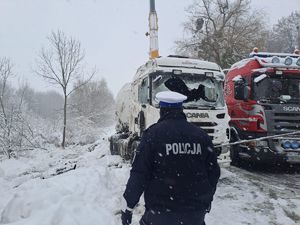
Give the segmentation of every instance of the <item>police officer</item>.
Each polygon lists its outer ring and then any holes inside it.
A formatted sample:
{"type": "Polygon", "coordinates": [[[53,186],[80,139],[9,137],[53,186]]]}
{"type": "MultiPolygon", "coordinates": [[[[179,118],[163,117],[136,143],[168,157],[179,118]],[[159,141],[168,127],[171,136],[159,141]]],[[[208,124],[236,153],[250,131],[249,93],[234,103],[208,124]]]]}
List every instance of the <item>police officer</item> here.
{"type": "Polygon", "coordinates": [[[188,98],[180,93],[167,91],[156,94],[156,99],[159,103],[160,107],[160,118],[157,123],[148,128],[144,132],[134,160],[124,195],[127,205],[126,210],[123,210],[121,217],[123,225],[127,225],[131,224],[133,209],[139,201],[140,196],[144,193],[145,207],[145,212],[140,221],[140,225],[203,225],[205,213],[209,210],[220,174],[220,168],[217,162],[217,158],[210,138],[202,129],[188,122],[183,111],[182,103],[188,98]]]}

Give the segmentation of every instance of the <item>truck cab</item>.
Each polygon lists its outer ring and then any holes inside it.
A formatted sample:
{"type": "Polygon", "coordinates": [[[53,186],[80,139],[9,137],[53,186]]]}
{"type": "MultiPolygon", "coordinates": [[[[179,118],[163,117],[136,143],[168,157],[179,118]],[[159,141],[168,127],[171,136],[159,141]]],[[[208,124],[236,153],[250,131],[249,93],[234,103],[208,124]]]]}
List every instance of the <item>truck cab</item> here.
{"type": "Polygon", "coordinates": [[[254,139],[261,138],[257,141],[254,140],[246,143],[231,146],[231,159],[234,164],[239,164],[241,160],[245,160],[270,164],[300,164],[300,132],[296,133],[300,128],[300,54],[269,53],[256,51],[251,53],[248,58],[234,64],[227,73],[226,78],[224,92],[226,103],[228,107],[228,111],[231,118],[230,122],[231,132],[231,142],[242,140],[254,139]]]}
{"type": "MultiPolygon", "coordinates": [[[[173,56],[161,57],[155,59],[151,59],[144,65],[139,68],[132,82],[124,86],[119,93],[116,100],[117,104],[117,109],[116,113],[117,119],[116,134],[110,138],[111,150],[112,154],[119,154],[125,158],[132,158],[139,141],[144,130],[159,120],[159,106],[155,99],[155,95],[159,92],[168,90],[178,92],[188,97],[183,106],[188,120],[201,128],[208,133],[215,145],[219,145],[229,141],[229,119],[223,93],[223,87],[225,76],[220,67],[215,63],[182,57],[173,56]]],[[[224,161],[229,157],[229,149],[224,147],[215,148],[218,154],[224,161]]]]}

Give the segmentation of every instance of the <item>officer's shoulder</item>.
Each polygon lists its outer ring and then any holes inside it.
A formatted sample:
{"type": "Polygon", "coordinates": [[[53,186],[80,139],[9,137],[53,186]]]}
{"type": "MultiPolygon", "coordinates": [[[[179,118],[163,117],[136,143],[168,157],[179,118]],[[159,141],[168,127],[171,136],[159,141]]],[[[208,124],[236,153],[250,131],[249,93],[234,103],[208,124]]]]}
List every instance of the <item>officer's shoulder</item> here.
{"type": "Polygon", "coordinates": [[[145,134],[151,133],[151,131],[155,129],[157,127],[157,123],[155,123],[151,125],[150,126],[142,132],[145,134]]]}

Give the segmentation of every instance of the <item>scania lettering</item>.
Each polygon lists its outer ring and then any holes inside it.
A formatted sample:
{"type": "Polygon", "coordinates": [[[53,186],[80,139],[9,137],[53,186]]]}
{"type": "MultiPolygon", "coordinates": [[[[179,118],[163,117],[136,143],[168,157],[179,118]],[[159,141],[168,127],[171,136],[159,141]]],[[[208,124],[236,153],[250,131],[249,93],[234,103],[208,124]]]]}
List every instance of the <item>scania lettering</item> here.
{"type": "Polygon", "coordinates": [[[186,114],[188,118],[209,118],[209,117],[208,113],[188,113],[186,114]]]}
{"type": "Polygon", "coordinates": [[[280,134],[285,134],[300,131],[300,55],[295,52],[294,54],[273,53],[259,52],[256,50],[250,54],[250,57],[239,62],[233,65],[226,76],[225,89],[225,97],[231,119],[230,123],[231,131],[231,142],[250,139],[272,136],[277,135],[273,138],[268,138],[262,141],[253,141],[246,143],[231,146],[231,157],[233,164],[238,164],[243,160],[248,160],[256,162],[278,164],[300,164],[300,135],[293,135],[280,137],[280,134]]]}
{"type": "Polygon", "coordinates": [[[284,111],[293,112],[300,112],[300,107],[285,106],[283,108],[284,111]]]}

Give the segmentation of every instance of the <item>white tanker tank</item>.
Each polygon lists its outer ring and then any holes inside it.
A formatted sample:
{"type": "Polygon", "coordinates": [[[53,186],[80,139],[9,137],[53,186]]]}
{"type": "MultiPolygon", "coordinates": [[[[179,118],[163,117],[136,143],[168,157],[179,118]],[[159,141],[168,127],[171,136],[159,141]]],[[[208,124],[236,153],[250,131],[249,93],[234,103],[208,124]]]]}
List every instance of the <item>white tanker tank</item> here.
{"type": "Polygon", "coordinates": [[[117,120],[116,131],[119,132],[126,130],[129,130],[129,116],[131,112],[132,109],[131,108],[133,102],[132,99],[131,85],[132,84],[128,83],[124,85],[118,93],[116,99],[116,118],[117,120]]]}

